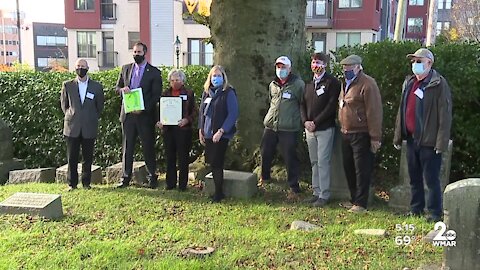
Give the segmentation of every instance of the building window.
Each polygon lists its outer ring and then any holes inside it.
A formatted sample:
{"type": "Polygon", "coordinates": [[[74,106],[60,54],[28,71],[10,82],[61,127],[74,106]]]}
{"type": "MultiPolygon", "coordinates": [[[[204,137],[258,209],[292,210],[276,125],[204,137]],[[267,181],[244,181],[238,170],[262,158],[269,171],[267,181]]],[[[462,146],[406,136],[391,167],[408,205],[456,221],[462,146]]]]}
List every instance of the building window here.
{"type": "Polygon", "coordinates": [[[94,58],[96,57],[96,53],[95,32],[77,32],[77,43],[78,57],[94,58]]]}
{"type": "Polygon", "coordinates": [[[3,40],[4,39],[0,40],[0,45],[3,45],[3,40]]]}
{"type": "Polygon", "coordinates": [[[446,21],[447,22],[443,22],[439,21],[438,23],[437,21],[436,28],[436,34],[438,35],[442,33],[444,31],[448,31],[450,28],[450,22],[446,21]]]}
{"type": "Polygon", "coordinates": [[[140,33],[138,32],[128,32],[128,48],[132,50],[135,43],[140,42],[140,33]]]}
{"type": "Polygon", "coordinates": [[[67,39],[66,37],[52,36],[37,36],[37,46],[66,46],[67,44],[67,39]]]}
{"type": "Polygon", "coordinates": [[[325,0],[307,0],[306,14],[306,18],[309,18],[322,17],[326,16],[326,10],[327,1],[325,0]]]}
{"type": "Polygon", "coordinates": [[[359,33],[337,33],[336,36],[336,40],[337,48],[339,48],[343,46],[353,46],[361,43],[361,34],[359,33]]]}
{"type": "Polygon", "coordinates": [[[48,66],[49,58],[37,58],[37,66],[40,67],[46,67],[48,66]]]}
{"type": "Polygon", "coordinates": [[[188,61],[187,65],[202,65],[209,66],[213,65],[213,45],[205,42],[201,39],[188,39],[188,58],[187,56],[188,61]]]}
{"type": "Polygon", "coordinates": [[[423,29],[423,19],[421,18],[408,18],[407,27],[407,32],[412,33],[422,33],[423,29]]]}
{"type": "Polygon", "coordinates": [[[424,4],[424,0],[409,0],[409,5],[412,6],[423,6],[424,4]]]}
{"type": "Polygon", "coordinates": [[[438,5],[438,9],[451,9],[452,1],[450,0],[440,0],[438,5]]]}
{"type": "Polygon", "coordinates": [[[312,43],[315,52],[321,52],[325,53],[326,51],[326,33],[312,33],[312,43]]]}
{"type": "Polygon", "coordinates": [[[17,26],[11,25],[5,25],[4,27],[0,27],[0,33],[13,34],[17,34],[18,32],[17,26]]]}
{"type": "Polygon", "coordinates": [[[362,0],[340,0],[339,3],[339,8],[361,8],[362,6],[362,0]]]}
{"type": "Polygon", "coordinates": [[[94,0],[75,0],[75,10],[94,10],[94,0]]]}

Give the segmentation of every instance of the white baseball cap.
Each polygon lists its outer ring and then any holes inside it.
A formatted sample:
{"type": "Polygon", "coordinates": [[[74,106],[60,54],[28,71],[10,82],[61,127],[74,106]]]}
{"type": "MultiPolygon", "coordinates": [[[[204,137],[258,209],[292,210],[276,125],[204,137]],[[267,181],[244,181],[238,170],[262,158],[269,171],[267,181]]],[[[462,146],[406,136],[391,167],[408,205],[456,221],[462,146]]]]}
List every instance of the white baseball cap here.
{"type": "Polygon", "coordinates": [[[286,56],[281,56],[276,59],[275,64],[281,63],[287,66],[291,67],[291,63],[290,59],[286,56]]]}

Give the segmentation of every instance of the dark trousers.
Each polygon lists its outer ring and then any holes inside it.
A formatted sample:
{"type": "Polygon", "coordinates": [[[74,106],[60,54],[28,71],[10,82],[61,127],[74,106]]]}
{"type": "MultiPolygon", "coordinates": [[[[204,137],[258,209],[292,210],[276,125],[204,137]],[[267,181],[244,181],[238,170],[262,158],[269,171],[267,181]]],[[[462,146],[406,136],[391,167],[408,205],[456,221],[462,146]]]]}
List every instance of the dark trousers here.
{"type": "Polygon", "coordinates": [[[130,182],[132,175],[132,171],[134,158],[133,158],[137,136],[139,137],[142,145],[143,154],[147,170],[147,176],[150,184],[157,184],[155,149],[155,124],[153,115],[151,115],[144,113],[137,115],[130,113],[128,113],[125,120],[122,124],[122,130],[123,136],[122,141],[123,149],[122,164],[123,174],[122,179],[123,183],[127,184],[130,182]]]}
{"type": "Polygon", "coordinates": [[[427,208],[432,216],[442,217],[442,206],[441,189],[439,176],[442,159],[442,154],[436,154],[434,148],[432,147],[419,146],[413,139],[407,139],[407,158],[408,170],[410,178],[411,192],[412,197],[410,202],[412,212],[419,213],[423,212],[425,205],[425,201],[424,180],[428,188],[428,199],[427,208]]]}
{"type": "Polygon", "coordinates": [[[356,205],[367,208],[369,192],[374,161],[374,155],[370,149],[371,144],[370,141],[370,137],[368,133],[353,133],[351,134],[342,134],[342,142],[343,164],[346,177],[351,196],[351,202],[356,205]]]}
{"type": "Polygon", "coordinates": [[[89,139],[83,138],[81,133],[79,137],[71,137],[65,136],[67,147],[67,158],[68,164],[67,179],[70,187],[77,187],[78,183],[78,164],[79,160],[80,148],[81,147],[83,159],[82,168],[82,177],[81,181],[83,186],[89,186],[91,182],[91,168],[93,161],[93,155],[95,139],[93,138],[89,139]]]}
{"type": "Polygon", "coordinates": [[[224,172],[223,174],[225,156],[229,140],[222,137],[218,143],[214,143],[212,139],[206,139],[205,142],[206,143],[205,148],[205,153],[206,163],[210,164],[212,170],[212,174],[215,185],[215,195],[219,195],[223,194],[223,188],[224,172]]]}
{"type": "Polygon", "coordinates": [[[166,184],[167,188],[175,188],[177,185],[177,157],[178,159],[178,166],[179,170],[178,183],[179,189],[184,189],[187,187],[188,177],[189,155],[192,145],[192,129],[181,129],[175,126],[169,127],[168,127],[163,130],[163,141],[165,150],[167,166],[166,177],[166,184]]]}
{"type": "Polygon", "coordinates": [[[297,146],[298,132],[276,131],[265,128],[261,143],[262,169],[261,168],[262,179],[268,180],[272,177],[270,176],[271,170],[271,166],[276,150],[277,145],[279,144],[282,157],[287,167],[287,181],[291,189],[299,189],[298,179],[299,177],[299,161],[296,150],[297,146]]]}

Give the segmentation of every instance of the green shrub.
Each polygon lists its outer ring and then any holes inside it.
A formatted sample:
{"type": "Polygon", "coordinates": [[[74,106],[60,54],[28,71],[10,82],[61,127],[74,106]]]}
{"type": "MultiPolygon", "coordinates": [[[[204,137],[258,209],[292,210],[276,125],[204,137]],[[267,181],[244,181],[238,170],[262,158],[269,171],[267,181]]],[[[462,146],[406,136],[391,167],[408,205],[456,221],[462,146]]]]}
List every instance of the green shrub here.
{"type": "MultiPolygon", "coordinates": [[[[0,117],[7,122],[12,130],[15,150],[15,157],[24,159],[27,167],[42,167],[59,166],[66,163],[66,148],[62,134],[63,128],[63,113],[60,107],[60,93],[62,82],[74,78],[74,73],[49,72],[0,72],[0,117]]],[[[98,137],[96,141],[95,164],[105,167],[121,161],[121,126],[118,118],[121,104],[121,97],[114,91],[119,69],[90,73],[91,78],[102,83],[105,93],[105,107],[100,120],[98,137]]],[[[204,67],[186,66],[187,86],[194,90],[199,100],[208,69],[204,67]]],[[[165,161],[160,132],[157,132],[157,142],[156,146],[157,160],[160,169],[164,169],[165,161]]],[[[199,153],[198,135],[194,132],[194,145],[191,154],[193,160],[199,153]]],[[[166,77],[170,68],[161,66],[164,88],[168,86],[166,77]]],[[[134,155],[137,160],[144,160],[139,144],[134,155]]]]}
{"type": "MultiPolygon", "coordinates": [[[[480,156],[476,154],[480,152],[480,146],[478,142],[480,131],[480,78],[479,60],[480,56],[480,43],[444,43],[430,48],[435,56],[435,62],[433,68],[440,72],[447,80],[452,89],[453,107],[453,115],[452,138],[454,142],[451,179],[456,180],[480,173],[480,156]]],[[[365,72],[376,79],[382,95],[384,114],[384,129],[383,146],[377,156],[381,168],[387,172],[387,179],[397,179],[400,153],[392,147],[395,120],[400,100],[401,86],[406,76],[411,73],[410,63],[406,58],[407,54],[415,52],[421,45],[415,42],[396,43],[389,41],[377,42],[351,48],[342,48],[336,53],[337,63],[334,69],[339,77],[341,70],[338,62],[349,54],[359,54],[363,59],[363,65],[365,72]]]]}

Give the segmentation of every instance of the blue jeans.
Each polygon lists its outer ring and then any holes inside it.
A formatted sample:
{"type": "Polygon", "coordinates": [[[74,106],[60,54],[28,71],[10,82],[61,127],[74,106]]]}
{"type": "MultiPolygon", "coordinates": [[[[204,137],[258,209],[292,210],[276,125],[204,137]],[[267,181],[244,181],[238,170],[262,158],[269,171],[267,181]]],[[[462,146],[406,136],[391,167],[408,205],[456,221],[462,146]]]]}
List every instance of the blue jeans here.
{"type": "Polygon", "coordinates": [[[427,202],[427,208],[431,215],[437,217],[442,217],[442,196],[439,176],[442,159],[442,154],[436,154],[433,147],[419,146],[414,139],[407,139],[407,158],[408,170],[410,178],[411,194],[411,211],[415,213],[422,213],[425,207],[425,201],[424,180],[429,190],[427,202]]]}

